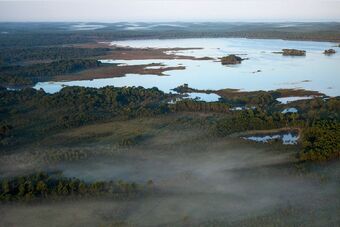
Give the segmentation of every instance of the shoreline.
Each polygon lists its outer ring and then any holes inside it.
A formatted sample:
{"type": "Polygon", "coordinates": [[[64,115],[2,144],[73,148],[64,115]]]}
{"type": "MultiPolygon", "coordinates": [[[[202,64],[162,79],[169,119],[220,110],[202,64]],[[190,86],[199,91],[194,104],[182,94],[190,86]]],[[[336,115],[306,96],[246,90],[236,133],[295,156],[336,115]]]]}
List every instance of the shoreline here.
{"type": "Polygon", "coordinates": [[[171,38],[173,37],[157,38],[152,38],[154,37],[146,38],[132,38],[112,39],[111,41],[105,40],[101,41],[97,41],[97,42],[104,43],[110,43],[116,41],[127,41],[132,40],[130,41],[143,40],[165,40],[186,39],[240,39],[261,40],[273,40],[292,41],[310,42],[329,43],[333,43],[337,45],[333,47],[339,47],[340,39],[336,40],[330,39],[310,39],[304,38],[306,39],[300,38],[302,39],[288,38],[282,38],[276,37],[278,38],[270,37],[259,37],[253,36],[255,37],[235,36],[213,36],[215,37],[204,36],[200,37],[194,36],[190,37],[184,37],[176,38],[178,37],[171,38]]]}

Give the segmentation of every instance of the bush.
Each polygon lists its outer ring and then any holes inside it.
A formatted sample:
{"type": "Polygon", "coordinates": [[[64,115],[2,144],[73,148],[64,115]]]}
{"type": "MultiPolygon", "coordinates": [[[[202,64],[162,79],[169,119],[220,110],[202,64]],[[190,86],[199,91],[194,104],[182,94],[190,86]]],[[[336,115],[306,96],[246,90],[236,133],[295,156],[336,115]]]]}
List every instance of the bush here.
{"type": "Polygon", "coordinates": [[[314,125],[303,130],[302,140],[303,150],[300,155],[300,160],[310,160],[321,161],[328,160],[334,158],[340,158],[340,124],[336,122],[329,122],[321,122],[314,124],[314,125]]]}

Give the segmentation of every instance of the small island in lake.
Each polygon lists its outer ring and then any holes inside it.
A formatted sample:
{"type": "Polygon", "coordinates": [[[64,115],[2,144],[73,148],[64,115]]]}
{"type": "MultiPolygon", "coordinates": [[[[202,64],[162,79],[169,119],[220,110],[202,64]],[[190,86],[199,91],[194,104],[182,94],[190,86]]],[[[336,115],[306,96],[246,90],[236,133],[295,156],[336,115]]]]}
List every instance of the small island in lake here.
{"type": "Polygon", "coordinates": [[[282,51],[282,55],[287,56],[304,56],[306,55],[306,51],[302,50],[292,49],[283,49],[282,51]]]}
{"type": "Polygon", "coordinates": [[[333,49],[327,49],[329,50],[325,50],[324,53],[326,55],[331,55],[336,53],[337,52],[333,49]]]}
{"type": "Polygon", "coordinates": [[[222,57],[221,60],[222,65],[226,65],[239,64],[244,60],[246,60],[241,58],[241,57],[234,55],[227,55],[229,56],[222,57]]]}

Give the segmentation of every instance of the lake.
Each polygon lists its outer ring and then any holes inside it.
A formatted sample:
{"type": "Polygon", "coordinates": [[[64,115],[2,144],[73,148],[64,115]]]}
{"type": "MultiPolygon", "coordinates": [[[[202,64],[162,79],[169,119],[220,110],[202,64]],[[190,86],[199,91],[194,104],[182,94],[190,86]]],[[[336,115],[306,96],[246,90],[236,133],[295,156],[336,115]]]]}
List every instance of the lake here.
{"type": "MultiPolygon", "coordinates": [[[[340,48],[334,47],[335,43],[323,42],[274,40],[267,39],[223,38],[197,38],[192,39],[148,40],[113,41],[111,45],[127,46],[141,48],[149,47],[154,48],[173,48],[177,47],[186,48],[193,47],[202,49],[176,51],[176,55],[184,55],[198,57],[211,57],[215,60],[188,60],[184,59],[162,60],[158,59],[146,60],[121,60],[107,59],[102,62],[109,63],[117,63],[129,65],[135,65],[155,63],[160,63],[166,66],[185,66],[186,70],[175,70],[166,72],[167,76],[129,74],[124,77],[89,80],[61,82],[40,82],[35,85],[36,90],[42,88],[47,92],[52,93],[59,91],[64,86],[72,86],[101,87],[109,85],[120,87],[125,86],[142,86],[146,88],[156,87],[165,92],[170,92],[174,88],[185,83],[190,87],[198,89],[210,89],[214,90],[228,88],[239,89],[243,91],[272,90],[283,88],[303,89],[319,91],[329,96],[340,96],[340,54],[324,55],[323,50],[332,48],[340,52],[340,48]],[[230,54],[235,54],[248,59],[238,65],[223,66],[217,59],[230,54]],[[283,56],[274,52],[280,51],[285,48],[306,50],[307,54],[301,57],[283,56]]],[[[208,101],[213,101],[219,98],[215,95],[205,95],[202,99],[208,101]]],[[[201,94],[195,94],[198,98],[201,94]]]]}

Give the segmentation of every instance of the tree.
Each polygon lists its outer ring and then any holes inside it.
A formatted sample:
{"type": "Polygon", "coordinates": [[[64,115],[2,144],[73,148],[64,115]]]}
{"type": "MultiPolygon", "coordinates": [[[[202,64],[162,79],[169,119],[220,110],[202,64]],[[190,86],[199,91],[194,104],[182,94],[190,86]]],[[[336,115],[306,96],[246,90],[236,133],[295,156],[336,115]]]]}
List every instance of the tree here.
{"type": "Polygon", "coordinates": [[[22,197],[26,194],[26,187],[25,183],[20,183],[18,189],[19,190],[18,194],[21,198],[22,197]]]}
{"type": "Polygon", "coordinates": [[[9,193],[10,192],[10,188],[9,181],[6,179],[5,178],[2,182],[2,193],[5,194],[9,193]]]}
{"type": "Polygon", "coordinates": [[[332,158],[340,158],[340,123],[332,122],[327,122],[322,121],[322,122],[315,123],[312,127],[309,127],[303,130],[302,139],[303,150],[300,155],[301,160],[320,160],[318,161],[328,160],[332,158]]]}
{"type": "Polygon", "coordinates": [[[39,193],[40,191],[40,193],[42,197],[46,197],[48,190],[48,188],[45,182],[43,181],[39,181],[37,184],[36,189],[39,193]]]}

